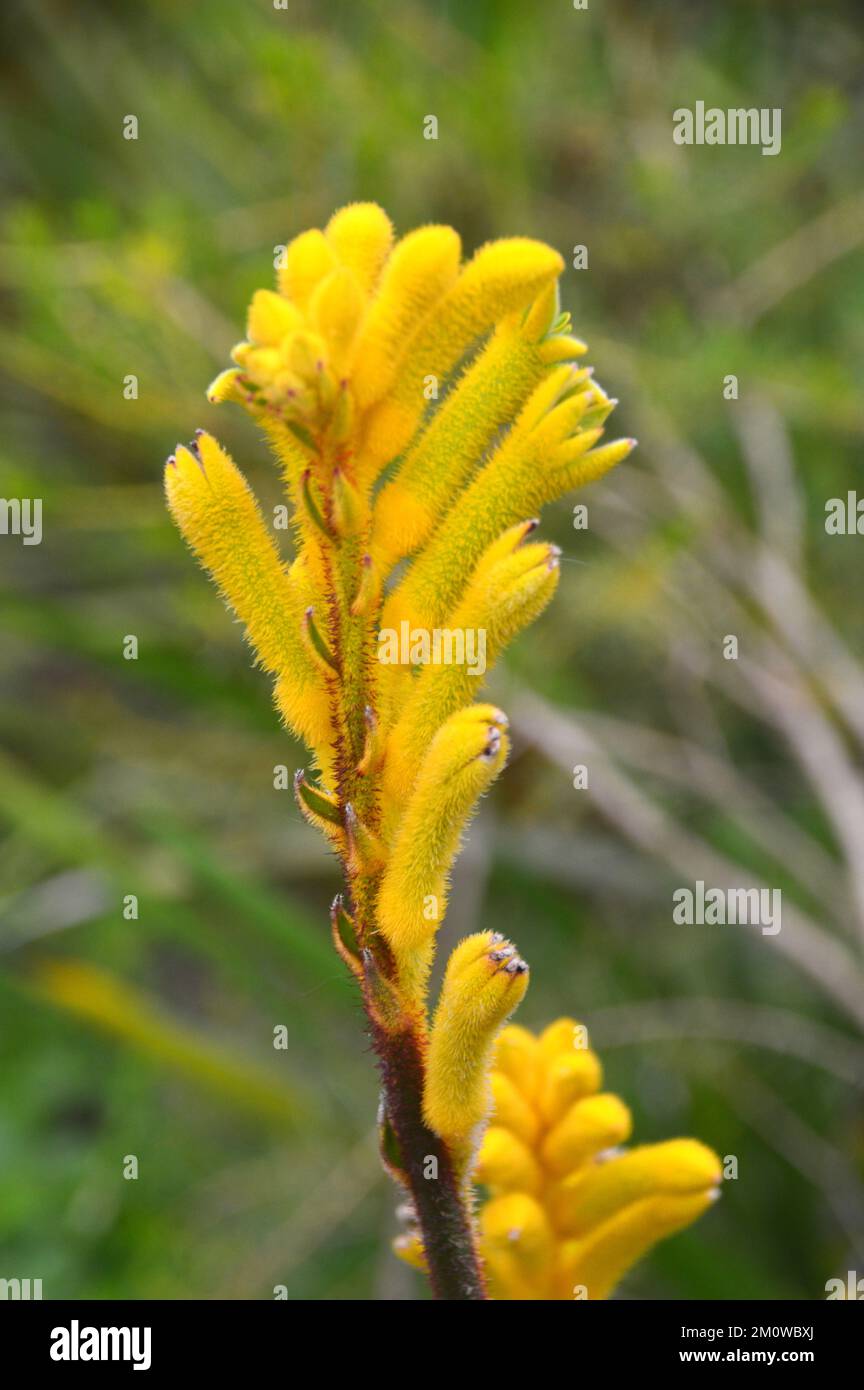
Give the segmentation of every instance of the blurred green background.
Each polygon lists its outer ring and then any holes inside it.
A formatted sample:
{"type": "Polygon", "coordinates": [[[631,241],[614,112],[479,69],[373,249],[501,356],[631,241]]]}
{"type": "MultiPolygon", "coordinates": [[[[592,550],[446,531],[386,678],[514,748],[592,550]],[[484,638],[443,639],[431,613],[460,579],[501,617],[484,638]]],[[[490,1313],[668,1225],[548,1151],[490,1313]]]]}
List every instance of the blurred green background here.
{"type": "Polygon", "coordinates": [[[667,3],[476,0],[466,3],[227,0],[86,4],[9,1],[2,14],[2,496],[43,498],[43,544],[2,536],[0,798],[0,1276],[42,1278],[45,1297],[269,1298],[280,1284],[292,1299],[424,1298],[420,1282],[389,1255],[394,1198],[374,1155],[375,1076],[358,1005],[326,938],[335,867],[272,774],[305,756],[277,727],[265,682],[165,515],[161,461],[199,425],[218,433],[268,501],[276,479],[253,425],[234,408],[208,406],[203,392],[240,336],[250,291],[272,281],[273,248],[353,198],[381,201],[401,231],[431,220],[454,223],[469,251],[489,237],[522,233],[590,253],[587,270],[567,269],[562,292],[605,388],[622,400],[609,435],[636,434],[640,451],[603,484],[553,509],[543,526],[565,551],[557,601],[491,684],[516,724],[514,762],[476,823],[457,872],[449,935],[489,926],[513,936],[534,968],[520,1021],[537,1027],[564,1012],[585,1019],[644,1141],[693,1132],[739,1165],[717,1209],[638,1268],[621,1296],[821,1299],[826,1279],[864,1268],[864,989],[864,721],[860,537],[825,535],[824,501],[861,486],[864,195],[860,180],[864,55],[860,6],[791,0],[667,3]],[[721,887],[753,882],[783,888],[783,931],[673,926],[671,891],[700,877],[721,887]],[[782,151],[675,146],[670,113],[695,104],[783,108],[782,151]],[[574,500],[589,504],[588,531],[572,528],[574,500]],[[739,661],[722,659],[725,635],[739,636],[739,661]],[[589,789],[572,788],[575,764],[589,766],[589,789]],[[422,139],[425,115],[438,116],[439,140],[422,139]],[[139,140],[122,138],[125,115],[138,116],[139,140]],[[739,400],[723,399],[726,375],[738,376],[739,400]],[[127,374],[139,377],[139,399],[123,399],[127,374]],[[139,1180],[123,1180],[127,1155],[138,1156],[139,1180]],[[126,636],[138,636],[138,661],[123,659],[126,636]]]}

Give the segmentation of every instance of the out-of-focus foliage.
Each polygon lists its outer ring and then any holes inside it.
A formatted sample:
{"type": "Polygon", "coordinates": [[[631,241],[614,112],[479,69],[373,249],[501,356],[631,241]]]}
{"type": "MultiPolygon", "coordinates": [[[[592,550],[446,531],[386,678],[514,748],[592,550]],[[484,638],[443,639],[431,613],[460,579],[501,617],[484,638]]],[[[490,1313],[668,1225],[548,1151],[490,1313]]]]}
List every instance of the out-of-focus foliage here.
{"type": "Polygon", "coordinates": [[[533,969],[522,1021],[537,1026],[562,1013],[585,1018],[645,1141],[691,1131],[739,1165],[716,1210],[641,1266],[623,1295],[816,1298],[863,1253],[861,1001],[862,884],[860,610],[861,537],[826,537],[823,504],[860,483],[862,346],[861,29],[857,5],[802,2],[534,4],[512,1],[292,4],[283,12],[263,0],[80,5],[10,2],[3,15],[0,494],[43,498],[43,544],[0,536],[4,615],[0,662],[0,1277],[42,1277],[46,1297],[267,1297],[282,1283],[291,1298],[418,1297],[421,1285],[388,1254],[391,1199],[374,1155],[374,1075],[350,989],[327,940],[326,911],[337,873],[273,774],[302,753],[276,726],[245,649],[179,543],[162,506],[161,462],[177,441],[205,426],[245,461],[264,500],[279,501],[264,447],[240,412],[208,406],[203,392],[238,338],[251,290],[271,283],[274,248],[354,197],[379,200],[402,230],[427,221],[453,223],[469,249],[491,236],[521,234],[589,252],[589,269],[566,272],[563,296],[605,387],[622,398],[615,428],[642,441],[634,460],[588,494],[589,531],[574,530],[566,503],[544,531],[564,548],[561,591],[541,624],[522,639],[491,693],[515,716],[515,764],[475,826],[452,893],[451,934],[492,925],[518,941],[533,969]],[[777,938],[748,927],[673,926],[671,888],[714,873],[783,887],[785,926],[777,938]],[[783,151],[674,145],[671,112],[695,104],[783,108],[783,151]],[[740,635],[738,665],[720,655],[726,633],[740,635]],[[589,764],[590,789],[572,789],[575,763],[589,764]],[[138,1181],[123,1180],[124,1156],[139,1157],[138,1181]],[[723,399],[728,373],[739,377],[739,401],[723,399]],[[125,116],[138,117],[139,139],[123,139],[125,116]],[[422,138],[428,114],[438,116],[438,141],[422,138]]]}

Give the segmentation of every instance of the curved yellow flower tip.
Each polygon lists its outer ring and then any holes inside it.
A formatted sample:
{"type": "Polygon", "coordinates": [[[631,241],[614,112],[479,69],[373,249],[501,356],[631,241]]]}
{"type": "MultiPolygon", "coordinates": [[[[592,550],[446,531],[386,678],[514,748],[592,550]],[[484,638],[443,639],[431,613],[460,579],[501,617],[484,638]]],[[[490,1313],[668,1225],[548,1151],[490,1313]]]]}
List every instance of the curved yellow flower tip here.
{"type": "Polygon", "coordinates": [[[548,1171],[556,1176],[562,1176],[598,1153],[626,1141],[632,1130],[632,1119],[628,1107],[616,1096],[610,1093],[601,1093],[574,1103],[559,1122],[548,1133],[541,1147],[541,1154],[548,1171]]]}
{"type": "Polygon", "coordinates": [[[250,341],[263,347],[278,347],[287,334],[298,330],[303,326],[304,320],[298,309],[282,296],[270,290],[260,289],[254,292],[247,314],[247,336],[250,341]]]}
{"type": "Polygon", "coordinates": [[[393,237],[393,227],[389,218],[379,205],[369,202],[358,202],[344,207],[333,214],[325,230],[325,237],[340,264],[353,272],[362,290],[368,293],[374,289],[391,248],[393,237]]]}
{"type": "Polygon", "coordinates": [[[335,371],[340,375],[345,372],[357,330],[366,305],[366,298],[356,275],[347,266],[340,266],[324,278],[314,290],[309,307],[309,317],[327,345],[329,358],[335,371]]]}
{"type": "Polygon", "coordinates": [[[541,1061],[541,1075],[535,1094],[536,1108],[546,1127],[553,1127],[565,1115],[575,1102],[599,1091],[603,1075],[601,1062],[589,1045],[587,1029],[571,1018],[561,1018],[548,1026],[538,1038],[538,1051],[541,1061]]]}
{"type": "Polygon", "coordinates": [[[511,1024],[501,1032],[495,1047],[494,1064],[496,1071],[503,1073],[518,1090],[527,1103],[533,1102],[542,1073],[537,1039],[529,1030],[517,1024],[511,1024]]]}
{"type": "Polygon", "coordinates": [[[599,1059],[593,1051],[587,1049],[571,1051],[557,1055],[545,1071],[537,1099],[539,1112],[546,1124],[553,1125],[560,1120],[575,1102],[597,1092],[602,1082],[602,1067],[599,1059]]]}
{"type": "Polygon", "coordinates": [[[455,713],[439,730],[428,749],[402,817],[401,823],[381,882],[377,911],[378,926],[393,951],[407,1000],[420,1007],[434,947],[434,938],[446,911],[447,878],[465,824],[479,798],[504,765],[509,748],[506,717],[492,705],[478,705],[455,713]]]}
{"type": "Polygon", "coordinates": [[[691,1224],[711,1206],[718,1196],[715,1188],[698,1194],[686,1196],[660,1196],[643,1200],[627,1207],[583,1239],[565,1241],[561,1248],[559,1272],[557,1278],[559,1298],[606,1299],[628,1270],[658,1242],[691,1224]]]}
{"type": "Polygon", "coordinates": [[[613,1217],[627,1206],[650,1197],[707,1197],[718,1188],[722,1178],[722,1166],[717,1155],[700,1142],[690,1139],[677,1139],[660,1143],[636,1147],[567,1180],[560,1185],[553,1199],[558,1228],[570,1236],[581,1235],[613,1217]]]}
{"type": "Polygon", "coordinates": [[[352,383],[358,407],[364,410],[387,393],[410,336],[455,281],[459,270],[462,243],[457,233],[448,226],[430,225],[411,232],[397,243],[384,269],[377,294],[370,307],[358,340],[352,383]]]}
{"type": "Polygon", "coordinates": [[[568,446],[558,451],[558,462],[565,464],[551,474],[547,485],[550,495],[543,500],[552,500],[591,482],[596,481],[629,456],[638,443],[634,437],[615,441],[586,453],[575,445],[571,448],[574,456],[571,462],[567,460],[568,446]]]}
{"type": "MultiPolygon", "coordinates": [[[[494,1112],[499,1125],[508,1130],[531,1149],[536,1145],[540,1129],[540,1120],[536,1111],[520,1088],[502,1068],[500,1046],[496,1050],[495,1068],[491,1076],[491,1082],[494,1112]]],[[[512,1026],[503,1031],[507,1033],[514,1031],[512,1026]]]]}
{"type": "Polygon", "coordinates": [[[389,566],[423,544],[468,478],[476,470],[499,431],[513,421],[547,369],[531,318],[523,322],[515,315],[501,323],[482,352],[451,391],[400,466],[395,478],[382,490],[375,507],[373,545],[383,564],[389,566]]]}
{"type": "MultiPolygon", "coordinates": [[[[503,1125],[492,1125],[484,1134],[478,1157],[474,1176],[476,1181],[495,1191],[520,1191],[531,1194],[539,1192],[543,1182],[543,1174],[539,1164],[528,1144],[503,1125]]],[[[493,1085],[493,1099],[496,1116],[499,1112],[497,1095],[493,1085]]]]}
{"type": "Polygon", "coordinates": [[[559,549],[544,543],[523,546],[476,573],[469,582],[465,598],[444,624],[448,632],[483,634],[483,663],[442,663],[426,665],[414,682],[413,690],[391,734],[384,774],[385,793],[395,812],[406,787],[411,787],[417,762],[438,729],[449,716],[472,699],[508,643],[542,611],[556,590],[559,574],[559,549]]]}
{"type": "Polygon", "coordinates": [[[316,286],[334,268],[336,261],[335,253],[320,229],[312,229],[295,237],[287,247],[283,265],[278,272],[279,290],[299,309],[304,310],[316,286]]]}
{"type": "Polygon", "coordinates": [[[256,500],[239,469],[211,435],[199,432],[192,447],[179,446],[165,467],[165,489],[169,510],[188,544],[241,622],[262,666],[278,678],[277,690],[285,689],[284,709],[293,727],[315,748],[327,740],[329,723],[326,695],[303,651],[294,594],[274,540],[267,529],[256,500]]]}
{"type": "Polygon", "coordinates": [[[449,373],[475,341],[508,315],[525,308],[564,270],[561,256],[545,244],[522,237],[492,242],[480,248],[432,314],[427,315],[407,345],[388,395],[370,414],[364,448],[378,470],[403,451],[410,440],[430,399],[428,391],[431,381],[439,391],[449,373]]]}
{"type": "Polygon", "coordinates": [[[475,1131],[485,1118],[490,1107],[489,1063],[496,1034],[526,993],[529,975],[527,964],[518,955],[515,948],[498,933],[482,932],[466,938],[450,955],[430,1035],[423,1105],[427,1125],[458,1150],[470,1144],[475,1131]]]}
{"type": "Polygon", "coordinates": [[[444,517],[439,528],[392,593],[384,610],[384,626],[395,627],[404,619],[413,625],[437,627],[458,603],[465,575],[471,573],[488,546],[522,518],[535,515],[545,503],[567,489],[558,485],[575,465],[574,460],[585,454],[602,435],[602,427],[583,431],[579,425],[590,404],[591,382],[573,389],[574,372],[569,366],[552,370],[531,395],[509,433],[444,517]]]}
{"type": "Polygon", "coordinates": [[[230,401],[235,403],[248,404],[248,397],[241,384],[242,374],[238,368],[229,368],[220,372],[207,388],[206,397],[211,404],[219,404],[230,401]]]}
{"type": "Polygon", "coordinates": [[[481,1246],[494,1296],[503,1297],[519,1299],[542,1299],[550,1287],[554,1253],[554,1236],[540,1202],[525,1194],[513,1193],[493,1199],[483,1207],[480,1218],[481,1246]]]}

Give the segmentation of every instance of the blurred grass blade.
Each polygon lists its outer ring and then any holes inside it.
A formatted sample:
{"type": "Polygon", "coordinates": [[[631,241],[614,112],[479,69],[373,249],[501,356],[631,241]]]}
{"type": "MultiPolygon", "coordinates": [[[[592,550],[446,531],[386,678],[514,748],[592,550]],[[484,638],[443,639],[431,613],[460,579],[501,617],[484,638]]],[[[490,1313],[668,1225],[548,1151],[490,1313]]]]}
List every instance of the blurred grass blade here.
{"type": "Polygon", "coordinates": [[[24,988],[37,997],[72,1014],[134,1048],[138,1052],[192,1080],[248,1112],[282,1127],[294,1129],[309,1110],[308,1102],[254,1061],[239,1060],[223,1046],[174,1018],[144,992],[104,970],[81,960],[42,958],[23,979],[24,988]]]}

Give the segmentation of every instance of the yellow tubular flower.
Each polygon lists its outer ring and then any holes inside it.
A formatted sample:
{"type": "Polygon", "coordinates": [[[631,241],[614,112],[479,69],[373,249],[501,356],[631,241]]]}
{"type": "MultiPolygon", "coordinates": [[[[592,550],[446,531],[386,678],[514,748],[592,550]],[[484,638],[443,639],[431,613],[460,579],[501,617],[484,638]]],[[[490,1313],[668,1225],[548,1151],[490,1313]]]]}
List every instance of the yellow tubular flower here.
{"type": "Polygon", "coordinates": [[[376,473],[408,445],[430,399],[436,399],[450,371],[475,342],[505,317],[528,306],[543,289],[555,281],[564,266],[559,255],[541,243],[519,238],[491,243],[481,248],[431,313],[427,314],[407,343],[390,393],[372,410],[363,442],[371,473],[376,473]]]}
{"type": "Polygon", "coordinates": [[[543,505],[567,490],[569,473],[580,466],[587,482],[600,474],[631,451],[634,441],[621,441],[596,462],[589,451],[602,435],[602,426],[583,430],[580,421],[590,407],[590,384],[571,391],[573,373],[568,367],[558,368],[536,388],[508,435],[445,516],[435,535],[390,597],[385,608],[384,626],[396,628],[403,620],[416,627],[437,627],[458,600],[462,577],[473,569],[488,545],[520,519],[537,513],[543,505]]]}
{"type": "Polygon", "coordinates": [[[482,932],[463,940],[450,956],[431,1032],[423,1111],[430,1128],[453,1145],[460,1154],[488,1113],[491,1101],[488,1073],[488,1064],[497,1031],[523,997],[528,985],[528,967],[510,943],[497,933],[482,932]]]}
{"type": "Polygon", "coordinates": [[[548,368],[544,359],[537,326],[532,319],[515,315],[501,324],[475,362],[469,366],[402,464],[395,479],[383,489],[375,505],[373,543],[384,564],[391,565],[424,543],[460,488],[477,467],[491,441],[501,428],[510,424],[548,368]]]}
{"type": "Polygon", "coordinates": [[[434,939],[446,911],[447,878],[463,829],[479,798],[502,768],[509,749],[505,716],[491,705],[478,705],[455,713],[441,726],[421,764],[414,788],[409,798],[381,880],[377,911],[378,927],[389,944],[397,964],[407,1003],[413,1008],[420,1005],[431,963],[434,939]]]}
{"type": "Polygon", "coordinates": [[[542,1206],[537,1200],[522,1192],[512,1192],[487,1202],[480,1214],[483,1250],[493,1288],[504,1284],[508,1289],[510,1298],[525,1301],[538,1297],[537,1289],[546,1287],[550,1268],[554,1259],[554,1235],[542,1206]]]}
{"type": "Polygon", "coordinates": [[[569,1019],[560,1019],[536,1039],[523,1028],[508,1026],[498,1038],[492,1072],[493,1114],[478,1155],[475,1177],[491,1194],[481,1211],[482,1246],[495,1298],[508,1299],[605,1299],[637,1260],[659,1240],[690,1224],[713,1203],[722,1175],[719,1157],[699,1142],[684,1138],[620,1151],[630,1132],[630,1112],[616,1096],[599,1092],[603,1072],[582,1028],[569,1019]],[[535,1258],[538,1246],[547,1252],[543,1261],[535,1258]]]}
{"type": "Polygon", "coordinates": [[[473,703],[485,672],[553,597],[559,576],[558,551],[535,536],[541,506],[602,475],[629,454],[635,440],[604,441],[604,427],[615,404],[580,361],[587,350],[558,304],[562,256],[539,241],[519,237],[488,243],[463,265],[460,237],[448,226],[424,226],[395,241],[390,219],[377,205],[359,202],[287,242],[274,287],[256,290],[248,309],[245,338],[208,391],[210,401],[239,403],[257,423],[281,471],[293,548],[283,556],[242,473],[209,434],[170,458],[164,482],[170,513],[273,679],[275,700],[285,722],[311,746],[320,777],[298,770],[294,784],[297,808],[341,862],[345,883],[330,912],[334,946],[361,993],[383,1082],[379,1129],[384,1166],[406,1190],[398,1254],[427,1273],[439,1298],[512,1298],[602,1298],[652,1243],[694,1219],[711,1201],[720,1175],[717,1157],[695,1141],[681,1139],[620,1152],[630,1135],[631,1115],[619,1097],[603,1091],[601,1064],[571,1020],[559,1020],[539,1037],[505,1022],[525,994],[529,970],[512,945],[490,930],[468,937],[451,953],[436,1007],[427,1012],[427,989],[452,866],[466,824],[508,758],[507,717],[492,705],[473,703]],[[471,1183],[489,1191],[477,1218],[471,1183]]]}
{"type": "MultiPolygon", "coordinates": [[[[532,544],[478,566],[468,585],[465,597],[444,625],[444,631],[485,633],[484,661],[479,671],[462,662],[426,666],[416,680],[390,737],[388,758],[384,770],[384,789],[398,813],[398,800],[413,779],[418,757],[423,754],[442,723],[455,711],[468,703],[506,645],[539,614],[550,600],[558,583],[558,548],[543,544],[532,544]]],[[[522,536],[527,527],[514,528],[522,536]]],[[[516,539],[510,532],[508,540],[516,539]]]]}
{"type": "Polygon", "coordinates": [[[461,247],[459,236],[450,227],[430,226],[410,233],[397,244],[383,272],[379,294],[371,306],[362,328],[357,346],[356,363],[352,376],[354,393],[360,408],[365,409],[383,397],[389,389],[411,334],[451,286],[458,275],[461,247]]]}
{"type": "Polygon", "coordinates": [[[393,226],[387,214],[375,203],[356,203],[337,211],[331,218],[325,230],[325,235],[338,263],[354,274],[365,294],[374,289],[390,251],[393,239],[393,226]]]}
{"type": "Polygon", "coordinates": [[[286,719],[318,752],[326,746],[330,731],[326,693],[301,644],[299,614],[284,565],[254,497],[239,469],[211,436],[200,431],[192,447],[179,446],[165,468],[165,487],[169,510],[192,550],[216,583],[225,600],[246,628],[246,635],[264,669],[277,677],[276,700],[286,719]]]}

